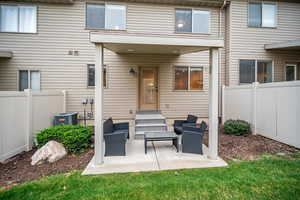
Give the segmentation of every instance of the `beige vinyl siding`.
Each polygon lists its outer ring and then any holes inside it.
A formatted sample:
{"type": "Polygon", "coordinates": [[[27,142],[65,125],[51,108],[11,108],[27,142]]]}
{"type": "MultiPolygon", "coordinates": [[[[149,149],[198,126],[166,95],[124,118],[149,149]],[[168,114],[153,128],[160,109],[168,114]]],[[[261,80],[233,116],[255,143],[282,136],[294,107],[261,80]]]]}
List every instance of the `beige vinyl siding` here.
{"type": "Polygon", "coordinates": [[[218,9],[214,8],[200,8],[194,7],[194,9],[198,9],[207,10],[211,12],[211,17],[210,34],[199,34],[177,33],[175,31],[175,8],[188,8],[193,9],[193,7],[175,6],[166,5],[144,4],[129,4],[127,14],[128,12],[128,16],[127,23],[128,33],[153,34],[157,34],[172,35],[178,37],[182,36],[185,37],[196,37],[201,38],[214,39],[218,38],[218,33],[219,21],[218,17],[219,17],[218,9]]]}
{"type": "Polygon", "coordinates": [[[300,3],[277,2],[277,28],[260,28],[248,27],[248,1],[244,0],[239,1],[231,1],[230,10],[231,10],[230,39],[229,41],[230,45],[230,59],[229,84],[234,85],[239,84],[239,59],[249,59],[274,60],[274,81],[283,81],[283,71],[284,63],[290,61],[299,61],[300,51],[266,51],[264,48],[264,44],[268,44],[290,40],[300,40],[300,3]]]}
{"type": "MultiPolygon", "coordinates": [[[[81,98],[94,97],[94,88],[87,88],[87,64],[93,64],[95,55],[94,44],[89,42],[89,30],[85,30],[85,1],[75,1],[75,3],[66,5],[58,4],[35,3],[38,7],[38,21],[37,34],[0,33],[0,50],[13,50],[13,59],[0,59],[0,90],[18,90],[18,69],[39,69],[41,74],[41,90],[67,90],[67,111],[73,111],[82,112],[81,98]],[[69,50],[78,50],[79,56],[68,55],[69,50]]],[[[179,57],[167,55],[119,55],[105,49],[104,63],[108,65],[108,88],[104,90],[104,107],[105,117],[111,116],[115,119],[132,119],[137,108],[138,102],[137,78],[129,74],[129,70],[133,67],[137,72],[139,66],[152,66],[159,67],[160,87],[160,108],[168,118],[183,117],[189,112],[204,117],[208,117],[208,64],[209,60],[207,51],[199,53],[184,55],[179,57]],[[199,66],[204,66],[204,80],[205,90],[198,92],[173,92],[173,78],[172,67],[177,64],[199,66]]],[[[177,6],[171,5],[127,3],[127,31],[99,31],[100,33],[107,32],[112,32],[116,34],[167,35],[171,37],[195,37],[211,39],[218,38],[219,12],[216,8],[211,8],[211,34],[179,34],[174,32],[174,11],[177,6]]]]}

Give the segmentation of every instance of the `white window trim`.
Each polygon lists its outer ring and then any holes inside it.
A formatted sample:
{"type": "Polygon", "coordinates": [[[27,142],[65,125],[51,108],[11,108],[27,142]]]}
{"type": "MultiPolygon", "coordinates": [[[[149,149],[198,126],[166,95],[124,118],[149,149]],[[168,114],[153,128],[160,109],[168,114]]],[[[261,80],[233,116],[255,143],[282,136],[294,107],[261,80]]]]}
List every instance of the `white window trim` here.
{"type": "Polygon", "coordinates": [[[201,9],[185,8],[175,8],[174,13],[174,21],[175,27],[174,25],[175,31],[174,29],[175,33],[176,33],[183,34],[181,33],[196,34],[202,34],[207,35],[211,34],[211,10],[209,9],[201,9]],[[192,12],[192,21],[191,19],[192,32],[184,32],[176,31],[176,10],[191,10],[192,12]],[[207,34],[206,32],[194,32],[194,28],[193,23],[194,19],[194,15],[193,12],[196,11],[205,11],[209,12],[208,25],[208,30],[207,34]]]}
{"type": "Polygon", "coordinates": [[[277,28],[278,18],[278,3],[276,2],[260,1],[262,2],[256,1],[249,1],[248,4],[248,13],[247,18],[248,16],[247,22],[247,26],[251,28],[277,28]],[[250,14],[249,16],[250,12],[250,3],[262,4],[261,5],[262,12],[261,19],[261,26],[250,26],[249,24],[250,14]],[[264,4],[275,5],[275,19],[274,26],[272,27],[267,26],[263,26],[263,6],[264,4]]]}
{"type": "Polygon", "coordinates": [[[18,76],[18,83],[17,81],[18,85],[18,91],[20,91],[20,72],[23,71],[27,71],[28,75],[28,89],[32,89],[31,86],[31,72],[39,72],[39,80],[40,90],[42,90],[41,85],[41,71],[37,69],[18,69],[17,74],[18,72],[17,78],[18,76]]]}
{"type": "Polygon", "coordinates": [[[127,29],[127,14],[128,6],[127,4],[119,3],[110,3],[102,2],[104,3],[98,2],[86,2],[85,7],[85,29],[88,30],[101,30],[118,31],[126,31],[127,29]],[[125,20],[124,29],[108,29],[107,26],[107,14],[106,9],[107,5],[113,5],[124,6],[125,8],[125,20]],[[91,28],[87,27],[87,6],[88,4],[95,5],[104,5],[105,9],[105,10],[104,17],[105,15],[104,24],[104,28],[91,28]]]}
{"type": "MultiPolygon", "coordinates": [[[[258,82],[257,78],[257,74],[258,70],[257,71],[258,63],[259,62],[271,62],[272,64],[272,78],[271,82],[274,82],[274,61],[272,60],[254,59],[240,59],[238,64],[239,66],[239,70],[240,68],[240,61],[243,60],[247,60],[251,61],[249,60],[255,61],[255,82],[258,82]]],[[[240,77],[239,78],[239,84],[241,85],[252,84],[250,83],[241,83],[240,77]]],[[[240,72],[239,75],[240,76],[240,72]]]]}
{"type": "Polygon", "coordinates": [[[291,64],[287,63],[286,65],[285,63],[284,72],[284,80],[287,81],[286,72],[287,67],[289,66],[293,66],[294,68],[294,80],[292,81],[296,81],[297,79],[297,64],[291,64]]]}
{"type": "MultiPolygon", "coordinates": [[[[34,34],[38,33],[38,6],[34,5],[25,5],[9,4],[0,4],[0,8],[3,6],[14,6],[18,8],[18,15],[17,19],[18,21],[17,25],[18,31],[2,31],[0,27],[0,33],[12,33],[29,34],[34,34]],[[31,7],[35,7],[36,16],[34,17],[36,17],[35,32],[21,32],[19,31],[20,23],[20,7],[27,7],[25,6],[31,7]]],[[[0,10],[1,13],[1,9],[0,10]]],[[[1,20],[0,22],[1,24],[1,20]]]]}
{"type": "Polygon", "coordinates": [[[174,66],[173,67],[173,91],[183,91],[188,92],[186,91],[199,92],[204,91],[204,68],[206,67],[202,66],[192,66],[180,65],[176,65],[174,66]],[[175,87],[176,83],[175,74],[176,67],[184,67],[188,68],[188,88],[187,90],[183,90],[177,89],[175,87]],[[203,78],[202,83],[203,81],[203,88],[201,89],[190,89],[190,76],[191,68],[202,68],[203,78]]]}
{"type": "MultiPolygon", "coordinates": [[[[89,86],[89,65],[94,65],[95,67],[95,64],[93,63],[89,63],[85,66],[87,66],[87,77],[86,75],[87,79],[86,84],[87,84],[87,88],[93,89],[96,87],[94,86],[89,86]]],[[[104,64],[103,67],[106,71],[106,76],[105,87],[103,86],[104,89],[107,89],[108,87],[108,65],[104,64]]]]}

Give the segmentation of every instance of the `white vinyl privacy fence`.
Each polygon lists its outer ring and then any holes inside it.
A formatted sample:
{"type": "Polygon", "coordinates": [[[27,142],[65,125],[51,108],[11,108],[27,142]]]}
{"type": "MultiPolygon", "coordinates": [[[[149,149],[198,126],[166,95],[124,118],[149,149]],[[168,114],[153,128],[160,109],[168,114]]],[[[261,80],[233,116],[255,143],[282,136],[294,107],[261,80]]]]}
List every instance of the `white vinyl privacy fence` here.
{"type": "Polygon", "coordinates": [[[54,115],[66,111],[66,91],[47,91],[35,92],[27,89],[25,92],[13,91],[0,91],[0,161],[3,161],[23,151],[31,150],[34,136],[39,130],[46,128],[52,125],[54,115]]]}
{"type": "Polygon", "coordinates": [[[251,123],[253,132],[278,141],[300,148],[300,81],[294,81],[290,82],[279,82],[262,84],[254,83],[251,85],[244,85],[227,87],[223,87],[223,122],[229,119],[241,119],[251,123]]]}

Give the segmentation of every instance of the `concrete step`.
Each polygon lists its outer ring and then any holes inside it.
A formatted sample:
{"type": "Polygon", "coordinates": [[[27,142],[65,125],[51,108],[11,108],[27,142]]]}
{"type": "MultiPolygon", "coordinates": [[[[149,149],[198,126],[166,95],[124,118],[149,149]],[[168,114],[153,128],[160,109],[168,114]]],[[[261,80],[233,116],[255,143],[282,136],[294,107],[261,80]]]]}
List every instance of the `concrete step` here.
{"type": "Polygon", "coordinates": [[[156,119],[152,118],[154,119],[136,119],[135,122],[136,125],[143,124],[164,124],[166,123],[165,119],[156,119]]]}
{"type": "Polygon", "coordinates": [[[136,120],[143,119],[165,119],[165,117],[163,115],[159,114],[136,114],[135,118],[136,120]]]}
{"type": "Polygon", "coordinates": [[[139,114],[161,114],[161,111],[159,110],[141,110],[136,112],[137,116],[139,114]]]}
{"type": "Polygon", "coordinates": [[[135,126],[135,130],[136,132],[139,131],[162,131],[167,130],[167,125],[165,124],[139,124],[135,126]]]}

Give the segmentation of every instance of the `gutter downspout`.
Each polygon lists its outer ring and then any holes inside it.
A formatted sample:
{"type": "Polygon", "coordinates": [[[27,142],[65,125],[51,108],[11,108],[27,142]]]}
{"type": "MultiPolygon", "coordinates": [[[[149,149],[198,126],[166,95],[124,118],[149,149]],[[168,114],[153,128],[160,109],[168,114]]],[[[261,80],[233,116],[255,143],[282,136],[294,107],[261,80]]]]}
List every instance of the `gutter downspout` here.
{"type": "MultiPolygon", "coordinates": [[[[219,31],[218,37],[221,38],[223,36],[223,40],[225,40],[225,38],[221,33],[222,31],[222,10],[224,10],[224,9],[227,4],[227,0],[224,0],[223,3],[223,4],[219,10],[219,29],[218,33],[219,31]]],[[[219,52],[219,70],[218,68],[219,77],[218,75],[219,81],[219,85],[221,82],[221,73],[222,59],[221,55],[222,55],[220,51],[219,52]]],[[[219,104],[219,123],[223,123],[225,122],[221,122],[222,116],[223,116],[222,109],[223,111],[222,107],[223,105],[221,104],[223,103],[219,104]]],[[[220,93],[222,97],[223,96],[222,89],[221,90],[219,86],[218,89],[219,87],[219,95],[220,93]]],[[[225,77],[226,75],[226,70],[225,72],[225,77]]],[[[226,76],[225,79],[226,81],[226,76]]]]}

